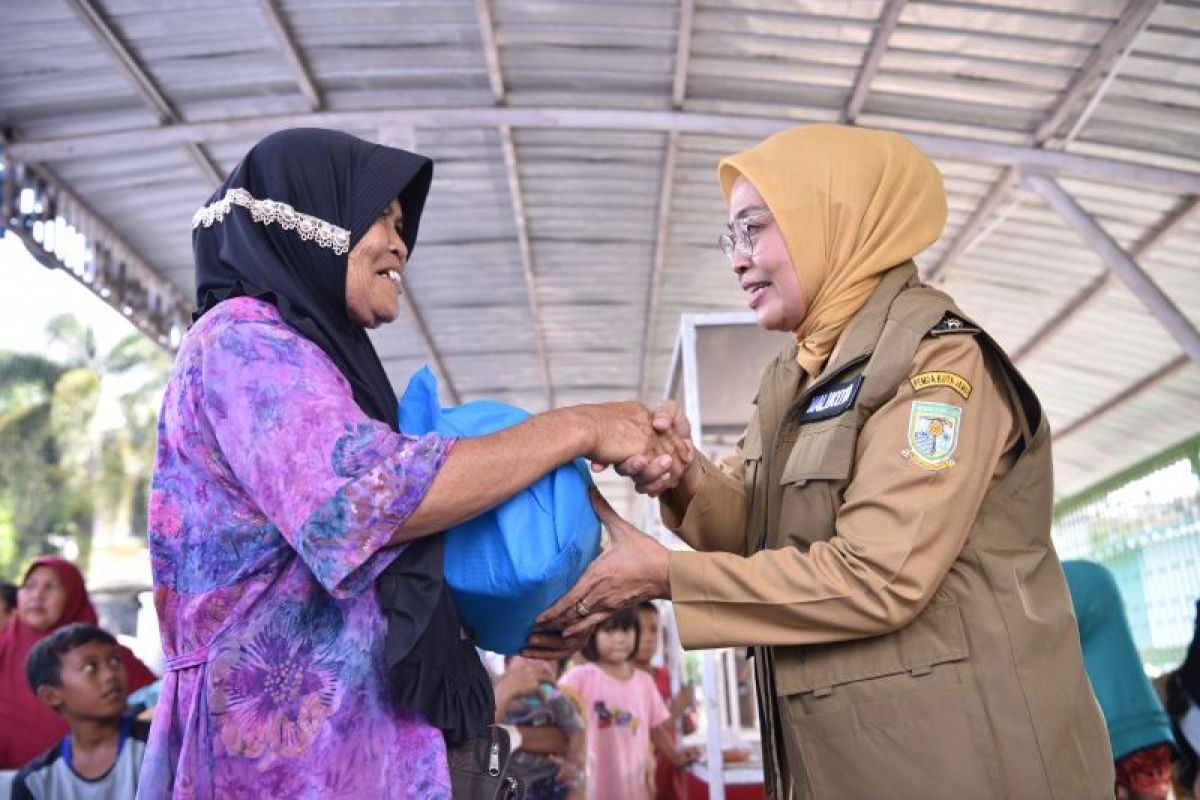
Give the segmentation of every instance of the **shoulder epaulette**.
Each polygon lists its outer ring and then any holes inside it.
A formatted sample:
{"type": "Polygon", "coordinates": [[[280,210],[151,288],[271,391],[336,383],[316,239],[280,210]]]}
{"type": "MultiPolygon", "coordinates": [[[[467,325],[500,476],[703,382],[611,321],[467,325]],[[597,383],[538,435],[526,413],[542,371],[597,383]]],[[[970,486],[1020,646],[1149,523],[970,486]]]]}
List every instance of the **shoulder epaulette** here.
{"type": "Polygon", "coordinates": [[[934,327],[930,329],[929,334],[935,336],[958,334],[968,334],[973,335],[978,334],[982,331],[977,327],[963,319],[951,313],[946,313],[943,317],[934,327]]]}

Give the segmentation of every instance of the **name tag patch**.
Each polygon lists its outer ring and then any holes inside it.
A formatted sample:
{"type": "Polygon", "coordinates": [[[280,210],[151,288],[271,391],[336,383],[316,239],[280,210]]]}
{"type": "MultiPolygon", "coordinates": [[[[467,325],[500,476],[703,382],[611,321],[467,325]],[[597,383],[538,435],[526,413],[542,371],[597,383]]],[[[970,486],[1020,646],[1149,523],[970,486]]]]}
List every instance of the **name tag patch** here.
{"type": "Polygon", "coordinates": [[[946,371],[930,371],[917,374],[908,379],[914,391],[936,387],[947,387],[958,393],[965,399],[969,399],[972,389],[971,383],[963,377],[955,373],[946,371]]]}
{"type": "Polygon", "coordinates": [[[865,377],[861,375],[852,380],[832,386],[811,397],[799,421],[802,423],[818,421],[840,415],[852,407],[865,377]]]}
{"type": "Polygon", "coordinates": [[[914,401],[911,406],[906,449],[901,454],[904,459],[920,467],[931,470],[940,470],[952,467],[957,463],[952,459],[959,439],[962,411],[960,407],[948,404],[914,401]]]}

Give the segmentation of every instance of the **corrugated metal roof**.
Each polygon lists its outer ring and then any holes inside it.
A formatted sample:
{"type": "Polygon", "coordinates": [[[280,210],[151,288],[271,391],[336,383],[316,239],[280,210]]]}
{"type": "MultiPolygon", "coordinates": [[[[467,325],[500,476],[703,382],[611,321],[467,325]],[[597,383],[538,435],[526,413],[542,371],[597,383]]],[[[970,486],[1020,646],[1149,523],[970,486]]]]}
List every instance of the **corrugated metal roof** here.
{"type": "Polygon", "coordinates": [[[214,187],[203,160],[224,174],[260,134],[283,124],[344,124],[361,136],[407,145],[436,159],[435,181],[407,282],[415,312],[372,336],[398,389],[417,365],[434,358],[458,398],[494,397],[530,407],[661,394],[681,312],[739,310],[744,302],[713,242],[725,216],[713,169],[720,157],[753,143],[762,129],[800,121],[846,121],[937,137],[954,145],[933,154],[945,177],[951,210],[947,232],[918,262],[1012,353],[1040,393],[1055,429],[1058,491],[1069,494],[1196,431],[1200,412],[1200,370],[1154,318],[1081,239],[999,157],[981,155],[986,142],[1101,158],[1087,179],[1063,176],[1059,183],[1128,251],[1195,325],[1200,323],[1200,222],[1170,181],[1130,179],[1128,163],[1200,175],[1200,8],[1195,3],[1110,0],[909,1],[853,0],[658,0],[627,2],[523,0],[286,0],[275,4],[291,43],[279,40],[265,4],[237,0],[49,0],[39,3],[0,2],[6,57],[0,61],[0,124],[11,132],[9,154],[50,153],[37,159],[182,295],[192,294],[189,217],[214,187]],[[123,53],[169,106],[165,114],[118,63],[123,53]],[[317,93],[312,99],[286,48],[293,46],[317,93]],[[468,111],[471,119],[439,117],[437,109],[468,111]],[[178,131],[197,130],[195,152],[178,131]],[[1159,238],[1152,234],[1179,215],[1183,219],[1159,238]],[[559,123],[557,110],[570,111],[573,126],[559,123]],[[89,14],[113,36],[108,46],[89,14]]]}

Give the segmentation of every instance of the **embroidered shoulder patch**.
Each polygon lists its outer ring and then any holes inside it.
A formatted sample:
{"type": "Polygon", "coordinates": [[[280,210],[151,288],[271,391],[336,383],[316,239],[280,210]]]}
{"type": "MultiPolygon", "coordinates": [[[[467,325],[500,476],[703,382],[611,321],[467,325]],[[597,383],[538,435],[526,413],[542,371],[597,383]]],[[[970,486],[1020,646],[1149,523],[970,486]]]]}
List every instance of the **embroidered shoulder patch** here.
{"type": "Polygon", "coordinates": [[[981,332],[979,328],[971,324],[954,314],[946,313],[943,318],[929,331],[930,335],[937,336],[951,334],[977,334],[981,332]]]}
{"type": "Polygon", "coordinates": [[[930,371],[916,374],[908,380],[915,391],[941,386],[950,388],[965,399],[969,399],[972,389],[971,383],[963,377],[955,373],[946,371],[930,371]]]}
{"type": "Polygon", "coordinates": [[[953,467],[956,463],[952,458],[958,443],[962,412],[962,408],[950,404],[914,401],[911,406],[906,448],[901,454],[903,458],[925,469],[938,470],[953,467]]]}
{"type": "Polygon", "coordinates": [[[861,375],[851,380],[831,386],[812,396],[809,400],[799,420],[800,423],[812,422],[830,418],[839,415],[852,407],[865,377],[861,375]]]}

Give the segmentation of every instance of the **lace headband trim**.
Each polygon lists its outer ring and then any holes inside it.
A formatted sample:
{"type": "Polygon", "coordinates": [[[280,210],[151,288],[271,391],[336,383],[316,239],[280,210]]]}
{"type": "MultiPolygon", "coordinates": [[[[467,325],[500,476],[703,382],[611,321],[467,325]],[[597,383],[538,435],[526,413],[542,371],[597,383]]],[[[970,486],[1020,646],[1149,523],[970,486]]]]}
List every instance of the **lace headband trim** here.
{"type": "Polygon", "coordinates": [[[315,241],[319,246],[332,250],[341,256],[349,251],[350,231],[332,224],[320,218],[299,212],[289,204],[269,199],[256,199],[244,188],[228,189],[223,198],[197,210],[192,219],[192,229],[201,226],[210,227],[216,222],[221,222],[235,205],[249,210],[254,221],[263,224],[275,223],[285,230],[295,230],[304,241],[315,241]]]}

